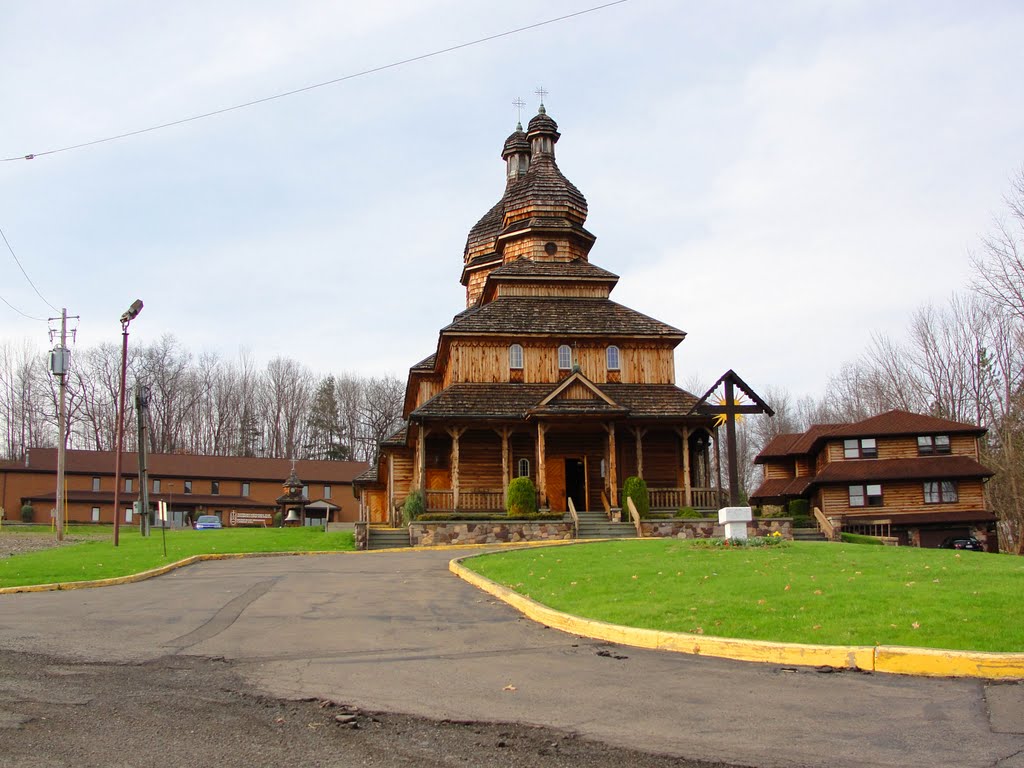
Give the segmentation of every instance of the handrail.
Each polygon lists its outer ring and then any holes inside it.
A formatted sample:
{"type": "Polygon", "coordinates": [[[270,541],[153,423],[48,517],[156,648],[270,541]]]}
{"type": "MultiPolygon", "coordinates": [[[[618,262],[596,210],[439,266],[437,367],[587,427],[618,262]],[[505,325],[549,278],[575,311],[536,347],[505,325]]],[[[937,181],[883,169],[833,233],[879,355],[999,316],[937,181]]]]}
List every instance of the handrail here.
{"type": "Polygon", "coordinates": [[[603,489],[601,492],[601,501],[607,518],[611,521],[611,507],[607,495],[603,489]]]}
{"type": "Polygon", "coordinates": [[[643,536],[640,517],[634,502],[632,498],[627,496],[626,499],[627,507],[631,518],[636,528],[638,538],[642,538],[643,536]]]}
{"type": "Polygon", "coordinates": [[[836,531],[835,527],[819,508],[815,506],[813,509],[813,515],[822,531],[829,541],[836,541],[836,531]]]}
{"type": "Polygon", "coordinates": [[[579,533],[579,519],[572,497],[568,496],[568,509],[572,518],[574,527],[574,537],[578,539],[579,533]]]}

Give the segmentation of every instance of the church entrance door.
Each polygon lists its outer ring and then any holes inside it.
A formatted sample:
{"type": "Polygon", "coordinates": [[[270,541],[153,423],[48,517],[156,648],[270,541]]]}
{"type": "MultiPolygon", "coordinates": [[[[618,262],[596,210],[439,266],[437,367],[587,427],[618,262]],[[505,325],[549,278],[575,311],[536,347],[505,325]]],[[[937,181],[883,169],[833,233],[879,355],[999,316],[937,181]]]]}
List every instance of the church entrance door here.
{"type": "Polygon", "coordinates": [[[584,459],[576,458],[565,458],[565,487],[566,499],[571,498],[577,511],[587,511],[586,463],[584,459]]]}

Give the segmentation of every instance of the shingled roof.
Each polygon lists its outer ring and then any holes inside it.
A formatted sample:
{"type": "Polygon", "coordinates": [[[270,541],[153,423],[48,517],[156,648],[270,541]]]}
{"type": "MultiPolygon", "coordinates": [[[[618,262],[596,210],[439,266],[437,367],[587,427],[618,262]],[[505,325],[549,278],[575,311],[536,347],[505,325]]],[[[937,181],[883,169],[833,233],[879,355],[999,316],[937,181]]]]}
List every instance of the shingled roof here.
{"type": "Polygon", "coordinates": [[[696,396],[673,385],[602,384],[596,385],[615,405],[597,400],[560,400],[541,406],[542,402],[556,386],[549,384],[492,383],[487,384],[462,383],[452,385],[411,413],[411,419],[492,419],[496,420],[525,419],[534,413],[554,414],[558,413],[620,415],[641,419],[684,418],[696,402],[696,396]]]}
{"type": "Polygon", "coordinates": [[[837,426],[830,433],[830,437],[860,437],[909,435],[950,434],[950,433],[983,435],[987,429],[971,424],[895,409],[858,422],[837,426]]]}
{"type": "Polygon", "coordinates": [[[815,485],[855,482],[879,482],[889,480],[918,480],[984,478],[991,477],[994,473],[969,456],[952,455],[879,460],[875,459],[838,461],[827,464],[814,478],[815,485]]]}
{"type": "Polygon", "coordinates": [[[520,258],[510,262],[492,271],[489,276],[492,280],[496,279],[511,280],[525,278],[542,278],[613,282],[618,280],[619,276],[579,258],[568,261],[535,261],[531,259],[520,258]]]}
{"type": "Polygon", "coordinates": [[[499,334],[504,336],[530,334],[620,337],[651,336],[680,341],[686,336],[683,331],[605,298],[521,297],[501,297],[460,318],[441,330],[441,334],[499,334]]]}

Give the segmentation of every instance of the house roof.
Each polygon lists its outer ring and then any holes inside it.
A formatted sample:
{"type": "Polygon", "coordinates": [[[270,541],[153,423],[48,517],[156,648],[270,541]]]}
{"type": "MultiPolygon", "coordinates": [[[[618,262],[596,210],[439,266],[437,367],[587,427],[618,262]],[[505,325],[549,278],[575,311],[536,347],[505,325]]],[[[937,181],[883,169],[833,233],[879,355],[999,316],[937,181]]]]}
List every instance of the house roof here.
{"type": "Polygon", "coordinates": [[[983,435],[987,429],[971,424],[895,409],[858,422],[837,426],[830,432],[830,437],[842,438],[851,437],[869,437],[883,435],[893,436],[898,435],[921,435],[954,433],[983,435]]]}
{"type": "Polygon", "coordinates": [[[571,336],[609,336],[620,337],[651,336],[680,341],[686,336],[683,331],[605,298],[522,297],[501,297],[457,319],[441,330],[442,334],[469,334],[478,335],[497,334],[502,336],[532,334],[571,336]]]}
{"type": "Polygon", "coordinates": [[[452,385],[414,411],[411,416],[417,419],[525,419],[532,415],[563,413],[620,414],[635,418],[659,419],[664,418],[680,419],[687,416],[698,400],[695,396],[673,385],[648,385],[608,383],[595,385],[612,403],[594,397],[581,400],[555,400],[542,405],[542,401],[559,385],[543,384],[495,383],[489,384],[462,383],[452,385]]]}
{"type": "Polygon", "coordinates": [[[899,410],[891,410],[882,414],[854,423],[820,424],[814,425],[805,432],[779,435],[767,444],[755,459],[755,463],[762,464],[768,459],[810,454],[825,440],[864,437],[953,434],[983,435],[987,429],[975,425],[899,410]]]}
{"type": "MultiPolygon", "coordinates": [[[[149,475],[153,476],[264,481],[280,479],[282,485],[291,473],[291,460],[284,459],[196,455],[190,454],[148,454],[147,459],[149,475]]],[[[365,462],[297,460],[295,470],[304,483],[349,483],[368,466],[365,462]]],[[[65,468],[68,474],[85,474],[102,475],[113,474],[115,462],[115,451],[67,450],[65,468]]],[[[12,471],[22,471],[55,473],[57,466],[57,448],[32,448],[28,453],[28,462],[9,462],[0,468],[12,471]]],[[[138,455],[134,452],[123,452],[122,457],[122,472],[131,475],[138,475],[138,455]]]]}
{"type": "Polygon", "coordinates": [[[870,459],[837,461],[827,464],[813,479],[815,485],[855,482],[876,482],[896,480],[920,480],[982,478],[991,477],[994,473],[971,457],[959,455],[949,456],[934,456],[892,459],[870,459]]]}
{"type": "Polygon", "coordinates": [[[410,367],[410,371],[423,372],[433,372],[435,367],[436,353],[432,353],[432,354],[410,367]]]}

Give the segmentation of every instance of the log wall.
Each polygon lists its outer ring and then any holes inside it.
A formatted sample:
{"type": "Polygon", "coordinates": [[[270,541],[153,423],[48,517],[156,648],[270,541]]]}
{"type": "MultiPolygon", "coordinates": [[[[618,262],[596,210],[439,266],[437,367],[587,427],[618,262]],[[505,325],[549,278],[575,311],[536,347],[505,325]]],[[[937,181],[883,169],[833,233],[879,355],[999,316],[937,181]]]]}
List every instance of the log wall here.
{"type": "Polygon", "coordinates": [[[881,482],[883,505],[874,507],[849,507],[849,485],[837,486],[827,486],[822,489],[822,510],[826,515],[842,514],[881,517],[908,512],[939,513],[954,511],[973,511],[986,509],[982,482],[978,480],[965,480],[958,483],[958,501],[954,503],[924,503],[924,482],[881,482]]]}

